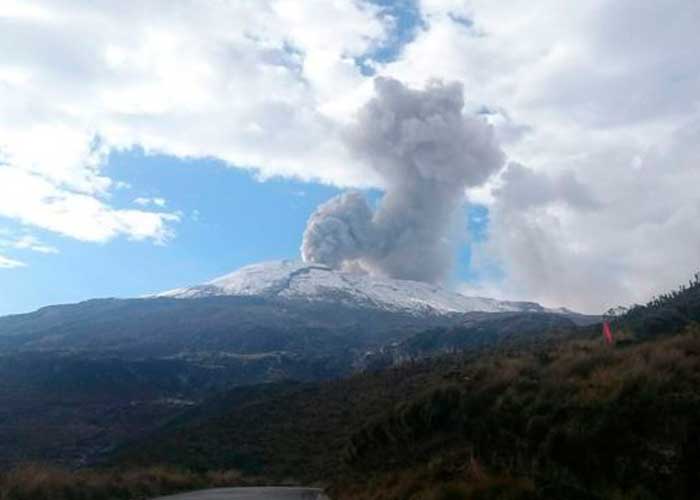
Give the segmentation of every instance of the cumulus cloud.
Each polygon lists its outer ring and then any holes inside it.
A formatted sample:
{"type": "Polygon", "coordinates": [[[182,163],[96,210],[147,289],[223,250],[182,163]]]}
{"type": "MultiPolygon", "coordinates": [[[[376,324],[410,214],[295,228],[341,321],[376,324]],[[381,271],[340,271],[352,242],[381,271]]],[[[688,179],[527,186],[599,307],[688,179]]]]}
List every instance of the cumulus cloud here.
{"type": "Polygon", "coordinates": [[[586,168],[579,168],[575,174],[538,173],[520,166],[508,170],[499,189],[494,189],[489,238],[478,250],[479,258],[500,265],[505,277],[497,283],[486,283],[508,296],[527,297],[552,304],[563,303],[585,311],[598,312],[615,305],[646,301],[653,295],[682,283],[699,268],[700,228],[696,222],[700,216],[700,201],[696,188],[700,182],[700,125],[700,121],[683,125],[663,147],[657,146],[639,157],[633,149],[626,154],[605,152],[586,161],[586,168]]]}
{"type": "Polygon", "coordinates": [[[561,305],[596,313],[618,304],[640,302],[682,283],[699,268],[700,226],[693,221],[699,207],[700,145],[700,72],[693,51],[700,43],[700,33],[695,27],[700,11],[698,2],[679,0],[663,5],[653,1],[613,0],[567,4],[553,0],[500,2],[484,0],[423,0],[420,5],[426,26],[396,60],[382,66],[378,72],[416,85],[426,73],[445,79],[462,81],[470,100],[486,110],[510,162],[517,164],[468,194],[490,209],[485,241],[473,247],[472,270],[480,275],[479,281],[466,284],[463,289],[517,299],[535,300],[554,306],[561,305]],[[467,24],[454,22],[454,17],[470,20],[467,24]]]}
{"type": "Polygon", "coordinates": [[[359,111],[356,122],[345,131],[346,144],[354,157],[370,166],[382,181],[386,193],[375,212],[358,192],[343,194],[320,206],[308,221],[302,244],[302,256],[307,261],[324,263],[334,267],[351,266],[398,278],[436,282],[446,279],[451,266],[454,248],[453,227],[458,208],[463,204],[465,187],[480,185],[503,164],[503,155],[496,142],[492,128],[480,118],[462,114],[464,103],[461,84],[432,82],[423,90],[413,90],[394,79],[378,78],[375,82],[376,95],[359,111]]]}
{"type": "Polygon", "coordinates": [[[171,230],[167,223],[177,221],[181,218],[177,214],[113,208],[95,196],[61,188],[40,175],[33,175],[16,168],[0,168],[0,214],[19,221],[24,224],[48,230],[86,242],[104,242],[122,234],[134,240],[152,239],[157,243],[165,243],[171,236],[171,230]]]}
{"type": "Polygon", "coordinates": [[[172,233],[177,214],[158,211],[163,206],[155,199],[134,209],[115,208],[110,193],[124,184],[104,174],[104,165],[111,151],[138,148],[146,152],[193,158],[217,158],[233,166],[255,169],[261,179],[282,175],[346,185],[372,184],[365,173],[341,169],[343,149],[335,136],[334,114],[343,114],[361,98],[364,78],[354,59],[382,44],[390,24],[373,4],[352,0],[338,2],[274,0],[255,2],[216,2],[204,7],[187,2],[120,2],[114,5],[72,0],[4,3],[0,8],[0,190],[0,216],[86,241],[105,241],[119,236],[163,242],[172,233]],[[324,163],[328,168],[312,171],[306,166],[324,163]]]}

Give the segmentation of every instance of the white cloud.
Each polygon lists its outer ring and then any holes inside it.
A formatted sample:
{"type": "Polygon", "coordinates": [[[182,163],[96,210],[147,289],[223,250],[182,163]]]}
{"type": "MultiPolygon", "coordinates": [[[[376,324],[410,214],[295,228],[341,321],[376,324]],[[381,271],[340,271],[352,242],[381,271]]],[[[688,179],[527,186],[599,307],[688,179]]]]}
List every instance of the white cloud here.
{"type": "Polygon", "coordinates": [[[492,209],[487,241],[476,248],[476,263],[485,270],[481,288],[505,297],[539,300],[551,305],[563,305],[594,312],[621,303],[643,301],[684,281],[699,267],[700,227],[695,221],[700,212],[700,72],[697,62],[699,2],[675,0],[667,4],[646,0],[595,0],[590,2],[457,0],[423,0],[421,4],[428,29],[421,31],[396,62],[383,66],[379,72],[418,84],[427,75],[464,81],[466,95],[474,109],[483,109],[496,126],[510,160],[525,166],[512,169],[469,194],[492,209]],[[501,267],[505,276],[496,278],[487,270],[501,267]],[[471,26],[454,22],[454,16],[470,20],[471,26]]]}
{"type": "Polygon", "coordinates": [[[105,241],[117,236],[162,241],[171,233],[177,214],[152,211],[165,205],[155,198],[138,210],[117,209],[110,204],[110,192],[123,186],[103,174],[102,167],[109,152],[138,146],[148,153],[162,153],[186,158],[214,157],[240,167],[256,169],[260,177],[291,176],[344,185],[371,184],[372,180],[359,169],[347,168],[343,149],[335,138],[336,122],[330,115],[348,109],[366,80],[352,61],[384,40],[386,27],[374,5],[358,1],[284,1],[212,3],[207,8],[187,2],[122,2],[112,5],[56,0],[39,2],[9,2],[0,9],[0,179],[0,215],[85,241],[105,241]]]}
{"type": "Polygon", "coordinates": [[[59,253],[58,249],[52,246],[44,244],[37,238],[27,234],[13,240],[0,241],[0,246],[9,247],[22,250],[29,250],[40,253],[47,254],[54,254],[59,253]]]}
{"type": "Polygon", "coordinates": [[[22,262],[5,257],[0,254],[0,269],[12,269],[22,267],[27,265],[22,262]]]}
{"type": "Polygon", "coordinates": [[[124,209],[114,209],[98,198],[89,194],[62,189],[40,175],[30,173],[18,168],[8,167],[0,167],[0,214],[28,225],[41,228],[84,241],[93,242],[105,242],[119,235],[124,235],[135,240],[151,239],[158,243],[164,243],[172,235],[167,223],[179,221],[179,216],[175,214],[124,209]]]}
{"type": "Polygon", "coordinates": [[[132,202],[138,205],[143,206],[153,205],[161,208],[166,206],[167,202],[164,198],[156,197],[148,198],[150,197],[136,197],[132,202]]]}

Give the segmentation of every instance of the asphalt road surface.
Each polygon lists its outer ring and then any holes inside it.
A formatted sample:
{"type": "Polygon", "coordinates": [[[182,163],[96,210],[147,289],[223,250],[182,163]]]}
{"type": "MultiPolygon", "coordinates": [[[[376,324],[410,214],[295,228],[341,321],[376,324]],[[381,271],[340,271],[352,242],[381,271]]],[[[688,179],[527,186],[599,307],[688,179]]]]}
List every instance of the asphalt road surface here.
{"type": "Polygon", "coordinates": [[[242,487],[238,488],[222,488],[203,490],[162,497],[158,497],[156,500],[328,500],[321,490],[312,488],[282,487],[242,487]]]}

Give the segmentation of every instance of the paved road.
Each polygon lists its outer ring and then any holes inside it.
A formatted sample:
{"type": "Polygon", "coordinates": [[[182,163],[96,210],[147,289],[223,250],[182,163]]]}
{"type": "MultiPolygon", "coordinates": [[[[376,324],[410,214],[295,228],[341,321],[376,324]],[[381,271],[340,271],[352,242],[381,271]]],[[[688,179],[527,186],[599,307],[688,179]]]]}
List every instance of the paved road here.
{"type": "Polygon", "coordinates": [[[158,498],[153,500],[329,500],[319,489],[290,487],[243,487],[239,488],[221,488],[196,491],[158,498]]]}

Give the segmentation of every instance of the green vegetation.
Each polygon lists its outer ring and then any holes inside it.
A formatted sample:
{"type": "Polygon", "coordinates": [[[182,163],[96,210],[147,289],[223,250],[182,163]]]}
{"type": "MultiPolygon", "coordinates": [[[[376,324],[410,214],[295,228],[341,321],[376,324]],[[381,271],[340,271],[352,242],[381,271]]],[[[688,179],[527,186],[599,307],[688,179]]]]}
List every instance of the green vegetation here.
{"type": "Polygon", "coordinates": [[[692,325],[681,335],[611,350],[597,340],[571,342],[542,350],[489,356],[462,366],[451,381],[432,387],[367,423],[360,432],[354,434],[347,449],[348,476],[334,488],[340,495],[357,484],[365,484],[364,498],[424,498],[420,496],[383,495],[382,480],[388,471],[412,470],[429,490],[444,482],[459,482],[469,487],[472,465],[504,478],[527,478],[540,498],[691,498],[700,487],[697,471],[700,461],[700,327],[692,325]],[[372,484],[379,477],[379,488],[372,484]]]}
{"type": "Polygon", "coordinates": [[[264,474],[275,480],[293,477],[303,482],[326,481],[337,498],[430,499],[444,491],[445,498],[486,498],[684,498],[700,489],[696,472],[700,458],[700,327],[690,324],[682,334],[639,342],[630,333],[621,334],[621,347],[607,347],[598,336],[516,350],[465,357],[447,357],[318,385],[288,384],[230,393],[186,416],[136,448],[124,451],[122,457],[141,464],[168,462],[195,469],[238,467],[248,474],[264,474]]]}
{"type": "Polygon", "coordinates": [[[682,331],[689,323],[700,322],[700,273],[696,273],[689,283],[680,287],[676,290],[656,297],[645,305],[637,305],[633,307],[617,320],[618,324],[634,332],[638,337],[647,338],[663,335],[670,335],[682,331]]]}

